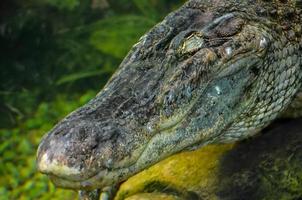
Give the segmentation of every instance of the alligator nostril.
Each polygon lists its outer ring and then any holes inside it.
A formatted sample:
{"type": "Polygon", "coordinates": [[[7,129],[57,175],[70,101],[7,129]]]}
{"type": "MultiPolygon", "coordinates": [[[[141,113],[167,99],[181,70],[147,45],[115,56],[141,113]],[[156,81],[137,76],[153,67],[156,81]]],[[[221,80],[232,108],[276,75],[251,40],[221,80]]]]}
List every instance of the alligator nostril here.
{"type": "Polygon", "coordinates": [[[82,141],[86,140],[87,136],[86,132],[85,127],[80,127],[77,132],[78,137],[80,141],[82,141]]]}

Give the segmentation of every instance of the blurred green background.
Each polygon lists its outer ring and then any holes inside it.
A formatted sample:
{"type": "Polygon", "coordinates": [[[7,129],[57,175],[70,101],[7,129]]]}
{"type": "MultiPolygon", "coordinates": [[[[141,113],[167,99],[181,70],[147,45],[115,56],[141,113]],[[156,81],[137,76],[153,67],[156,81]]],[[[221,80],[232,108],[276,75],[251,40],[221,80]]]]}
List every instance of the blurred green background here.
{"type": "Polygon", "coordinates": [[[131,47],[138,39],[144,33],[163,18],[166,14],[180,6],[186,0],[25,0],[0,0],[0,7],[0,97],[0,199],[76,199],[76,193],[71,191],[58,189],[53,186],[46,177],[36,172],[35,161],[35,153],[42,136],[59,120],[74,109],[84,104],[98,92],[118,66],[131,47]]]}

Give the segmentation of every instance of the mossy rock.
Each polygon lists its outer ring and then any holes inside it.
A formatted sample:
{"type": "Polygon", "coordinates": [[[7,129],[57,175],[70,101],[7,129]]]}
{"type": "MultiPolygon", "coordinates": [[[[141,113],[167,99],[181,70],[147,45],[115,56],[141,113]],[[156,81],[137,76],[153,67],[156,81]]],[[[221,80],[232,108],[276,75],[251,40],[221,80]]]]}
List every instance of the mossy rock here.
{"type": "Polygon", "coordinates": [[[196,151],[180,153],[169,158],[132,177],[122,184],[114,200],[138,200],[161,199],[192,199],[213,200],[217,199],[228,200],[274,200],[278,199],[287,200],[298,200],[302,199],[302,119],[279,122],[274,124],[265,130],[258,136],[241,142],[232,144],[210,145],[204,147],[196,151]]]}
{"type": "Polygon", "coordinates": [[[139,193],[141,194],[134,195],[130,197],[126,198],[126,200],[156,200],[154,199],[159,200],[181,200],[181,199],[175,196],[161,193],[139,193]]]}

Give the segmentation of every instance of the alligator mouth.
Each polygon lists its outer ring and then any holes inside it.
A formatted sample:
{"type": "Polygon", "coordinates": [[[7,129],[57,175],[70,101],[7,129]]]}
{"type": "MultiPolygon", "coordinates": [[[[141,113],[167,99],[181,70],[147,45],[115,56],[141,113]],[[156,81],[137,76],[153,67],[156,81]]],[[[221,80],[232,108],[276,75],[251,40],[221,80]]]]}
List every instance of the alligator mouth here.
{"type": "Polygon", "coordinates": [[[119,183],[126,179],[137,171],[137,160],[128,166],[117,168],[103,168],[102,170],[95,173],[85,178],[82,176],[80,179],[79,175],[75,175],[57,174],[51,171],[42,169],[40,164],[37,165],[39,171],[44,174],[48,176],[53,183],[58,187],[67,189],[84,190],[92,190],[111,186],[119,183]]]}
{"type": "MultiPolygon", "coordinates": [[[[123,181],[142,170],[158,162],[160,160],[155,160],[153,163],[145,164],[140,161],[149,146],[158,135],[166,134],[182,123],[183,120],[189,115],[191,110],[196,104],[198,99],[202,96],[208,85],[206,83],[197,96],[190,103],[185,111],[177,115],[172,117],[166,121],[158,124],[156,128],[151,131],[153,136],[143,145],[129,163],[125,166],[119,166],[108,168],[104,168],[100,171],[96,172],[92,174],[88,177],[83,178],[75,178],[72,176],[64,176],[46,171],[41,170],[38,164],[39,171],[49,176],[51,180],[56,186],[69,189],[84,190],[91,190],[95,189],[102,188],[118,184],[123,181]]],[[[249,57],[254,55],[244,54],[241,58],[241,62],[237,60],[232,62],[233,69],[231,73],[235,73],[242,67],[241,63],[246,61],[249,57]]],[[[218,74],[221,76],[226,76],[226,74],[230,74],[230,70],[222,71],[218,74]]],[[[249,63],[249,65],[253,65],[255,61],[249,63]]],[[[225,65],[231,64],[230,62],[226,62],[225,65]]]]}

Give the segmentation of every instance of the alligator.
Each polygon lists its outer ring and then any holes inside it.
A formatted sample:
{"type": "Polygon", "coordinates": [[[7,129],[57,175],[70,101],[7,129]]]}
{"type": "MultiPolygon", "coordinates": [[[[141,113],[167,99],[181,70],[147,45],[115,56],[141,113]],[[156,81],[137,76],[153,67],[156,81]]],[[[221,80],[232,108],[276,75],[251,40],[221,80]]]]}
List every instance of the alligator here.
{"type": "Polygon", "coordinates": [[[39,171],[48,175],[54,184],[60,187],[80,190],[83,198],[97,198],[99,189],[109,190],[134,175],[166,158],[179,152],[195,150],[209,144],[229,143],[251,137],[267,126],[289,106],[298,113],[301,106],[301,98],[297,98],[301,86],[302,46],[302,0],[189,0],[182,7],[168,15],[164,20],[153,28],[135,44],[105,87],[88,103],[70,114],[56,125],[42,140],[39,146],[37,156],[37,166],[39,171]]]}

